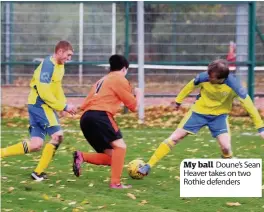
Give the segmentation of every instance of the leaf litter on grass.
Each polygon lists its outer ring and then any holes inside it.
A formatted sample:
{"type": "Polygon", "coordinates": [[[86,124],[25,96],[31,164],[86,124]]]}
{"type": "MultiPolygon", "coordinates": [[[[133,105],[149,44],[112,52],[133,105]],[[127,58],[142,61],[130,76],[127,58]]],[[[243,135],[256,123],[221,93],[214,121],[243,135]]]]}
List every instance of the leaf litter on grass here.
{"type": "MultiPolygon", "coordinates": [[[[51,176],[48,183],[44,182],[44,187],[39,184],[31,184],[35,193],[40,196],[45,192],[49,195],[49,189],[54,190],[53,198],[62,203],[59,207],[49,200],[50,207],[56,207],[59,211],[66,207],[65,211],[73,211],[71,207],[67,205],[70,200],[80,203],[88,196],[93,198],[95,186],[97,194],[104,201],[96,205],[94,209],[100,206],[115,204],[116,211],[123,211],[119,208],[124,208],[130,211],[129,205],[126,201],[134,202],[133,210],[140,211],[139,207],[143,207],[140,203],[145,200],[144,209],[150,210],[154,207],[159,207],[164,208],[170,203],[166,201],[175,201],[177,208],[173,204],[169,208],[173,210],[178,210],[183,209],[180,203],[175,200],[175,196],[179,195],[179,184],[178,180],[175,176],[180,176],[179,169],[170,169],[170,167],[176,167],[182,159],[188,156],[199,158],[205,155],[217,157],[219,149],[214,143],[210,143],[210,148],[201,152],[198,147],[201,141],[194,139],[198,137],[187,137],[184,142],[180,143],[174,151],[171,157],[167,157],[159,162],[160,168],[155,167],[147,178],[141,181],[135,181],[130,180],[129,184],[133,184],[133,190],[128,192],[135,196],[135,200],[128,196],[126,191],[120,191],[116,194],[113,192],[110,194],[106,192],[104,180],[108,181],[110,168],[103,170],[102,180],[97,177],[102,175],[98,173],[99,169],[95,166],[88,166],[83,168],[87,175],[82,176],[75,182],[67,183],[67,179],[71,179],[71,175],[63,173],[69,173],[72,161],[72,156],[69,147],[65,148],[66,154],[57,153],[55,159],[52,163],[52,166],[47,169],[48,174],[56,169],[56,174],[51,176]],[[66,200],[61,202],[61,197],[55,198],[57,193],[61,193],[66,200]],[[165,189],[157,185],[158,182],[168,184],[165,189]],[[142,194],[135,190],[146,190],[142,194]],[[191,150],[198,149],[197,151],[186,151],[187,147],[191,150]],[[168,180],[169,176],[172,176],[171,181],[171,185],[168,180]],[[89,188],[90,183],[97,185],[89,188]],[[89,167],[93,167],[93,171],[89,172],[89,167]],[[53,188],[49,188],[50,184],[54,184],[53,188]],[[34,186],[40,186],[38,190],[34,186]],[[159,202],[157,197],[162,198],[159,202]],[[162,191],[162,195],[158,194],[162,191]],[[163,200],[162,196],[166,197],[163,200]],[[60,177],[57,177],[59,173],[60,177]]],[[[145,127],[142,131],[128,129],[125,134],[127,134],[126,141],[130,150],[126,156],[126,163],[139,156],[141,156],[146,162],[153,152],[149,153],[145,150],[155,150],[161,141],[169,134],[169,130],[155,130],[145,127]],[[154,148],[146,143],[153,143],[154,148]],[[137,140],[132,138],[141,138],[145,138],[137,140]],[[136,144],[132,149],[131,144],[136,144]],[[156,141],[151,142],[154,138],[156,141]]],[[[16,188],[11,195],[2,195],[3,204],[3,208],[19,207],[18,197],[30,203],[31,198],[21,193],[14,182],[18,183],[22,188],[26,186],[19,183],[26,180],[24,173],[19,167],[15,166],[16,161],[11,163],[12,159],[7,158],[6,161],[9,167],[2,167],[4,177],[2,185],[6,192],[10,186],[16,188]],[[15,179],[13,173],[18,173],[15,179]]],[[[256,153],[260,155],[263,145],[258,137],[243,136],[239,137],[239,142],[235,143],[238,132],[234,132],[234,152],[244,152],[243,149],[247,149],[246,157],[253,157],[256,153]],[[248,140],[254,140],[256,144],[248,143],[248,140]],[[238,151],[240,145],[244,147],[238,151]]],[[[216,198],[211,198],[211,200],[201,200],[198,205],[194,206],[190,203],[187,203],[189,208],[193,211],[202,212],[202,207],[206,208],[211,211],[216,211],[217,209],[214,204],[220,201],[216,198]]],[[[257,200],[248,198],[242,200],[238,197],[237,202],[243,205],[244,211],[256,211],[263,206],[257,200]]],[[[20,159],[22,164],[25,161],[30,162],[21,166],[26,167],[34,166],[35,162],[26,157],[20,159]]],[[[205,143],[211,139],[210,134],[206,131],[199,135],[203,138],[205,143]]],[[[16,135],[7,135],[7,139],[3,145],[8,143],[8,136],[12,139],[16,139],[16,135]]],[[[83,150],[88,152],[92,149],[86,145],[82,145],[83,150]]],[[[76,139],[68,132],[67,137],[68,141],[76,139]]],[[[76,144],[76,141],[69,144],[78,149],[80,144],[76,144]]],[[[35,154],[31,154],[30,158],[35,158],[37,162],[39,158],[35,154]]],[[[227,207],[232,207],[229,210],[239,206],[230,206],[226,205],[226,201],[221,202],[227,207]]],[[[39,207],[47,201],[43,200],[38,203],[39,207]]],[[[87,202],[96,202],[94,198],[87,202]]],[[[82,211],[78,208],[77,204],[72,206],[82,211]]],[[[38,210],[38,205],[35,209],[38,210]]],[[[84,206],[85,209],[89,206],[84,206]]]]}

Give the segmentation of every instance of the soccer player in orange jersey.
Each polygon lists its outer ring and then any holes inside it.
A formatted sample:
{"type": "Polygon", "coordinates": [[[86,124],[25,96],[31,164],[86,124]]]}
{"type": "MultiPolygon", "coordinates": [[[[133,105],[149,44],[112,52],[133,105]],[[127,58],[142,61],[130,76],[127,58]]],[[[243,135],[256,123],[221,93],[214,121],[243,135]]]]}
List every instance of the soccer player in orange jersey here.
{"type": "Polygon", "coordinates": [[[85,162],[97,165],[106,165],[111,166],[111,177],[110,188],[119,189],[129,188],[132,186],[121,184],[120,180],[123,168],[126,151],[126,145],[122,137],[122,135],[113,117],[120,108],[122,102],[126,107],[134,112],[137,108],[139,96],[141,93],[139,89],[135,89],[135,96],[129,83],[125,76],[128,70],[129,64],[126,58],[120,55],[113,55],[109,58],[110,68],[110,72],[94,84],[91,90],[81,106],[81,108],[84,112],[81,118],[80,123],[81,129],[85,137],[89,143],[95,150],[98,153],[87,153],[79,151],[75,151],[73,154],[73,171],[76,176],[79,177],[81,172],[81,164],[85,162]]]}

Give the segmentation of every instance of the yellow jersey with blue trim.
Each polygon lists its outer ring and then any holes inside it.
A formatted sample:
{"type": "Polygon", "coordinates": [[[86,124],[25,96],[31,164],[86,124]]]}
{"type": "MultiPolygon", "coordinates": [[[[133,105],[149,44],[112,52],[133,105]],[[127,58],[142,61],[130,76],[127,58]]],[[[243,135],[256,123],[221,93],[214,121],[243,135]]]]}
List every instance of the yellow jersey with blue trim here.
{"type": "Polygon", "coordinates": [[[181,104],[186,96],[187,97],[195,88],[200,88],[200,92],[196,99],[196,100],[191,109],[195,112],[201,114],[212,115],[216,115],[227,114],[231,111],[234,98],[238,98],[242,105],[247,111],[251,117],[256,127],[260,132],[264,131],[264,125],[262,120],[257,110],[247,92],[233,73],[230,73],[227,79],[221,84],[213,84],[209,82],[209,76],[207,72],[202,72],[189,82],[180,92],[174,101],[178,104],[181,104]]]}
{"type": "Polygon", "coordinates": [[[64,65],[58,64],[55,61],[50,55],[48,58],[47,56],[36,69],[31,80],[30,85],[31,89],[28,98],[28,104],[37,106],[41,106],[44,104],[55,110],[60,111],[64,110],[66,107],[66,98],[62,86],[62,81],[64,74],[65,70],[64,69],[64,65]]]}

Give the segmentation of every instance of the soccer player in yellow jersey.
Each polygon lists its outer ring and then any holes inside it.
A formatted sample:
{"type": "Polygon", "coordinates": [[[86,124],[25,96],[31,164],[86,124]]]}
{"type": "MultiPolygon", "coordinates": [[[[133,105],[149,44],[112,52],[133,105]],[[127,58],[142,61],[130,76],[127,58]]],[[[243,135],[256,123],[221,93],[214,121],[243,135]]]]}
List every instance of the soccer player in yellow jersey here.
{"type": "Polygon", "coordinates": [[[30,137],[31,137],[29,141],[23,141],[11,146],[5,148],[1,148],[1,158],[9,157],[9,156],[26,154],[32,152],[38,151],[42,148],[44,139],[48,133],[51,137],[50,142],[45,145],[42,155],[38,164],[31,176],[35,181],[42,181],[47,177],[44,171],[50,163],[55,152],[63,140],[63,132],[60,126],[56,111],[65,111],[72,115],[76,114],[76,110],[74,106],[66,103],[66,99],[62,87],[62,79],[64,75],[64,66],[65,62],[71,60],[73,53],[72,45],[67,41],[59,41],[56,46],[54,54],[45,58],[34,72],[30,85],[31,89],[28,98],[28,109],[30,125],[29,129],[30,137]]]}
{"type": "Polygon", "coordinates": [[[175,131],[166,139],[159,146],[151,157],[147,164],[137,171],[143,175],[147,175],[152,167],[160,160],[169,153],[174,146],[182,139],[189,134],[196,134],[203,126],[208,126],[209,129],[213,137],[217,139],[221,149],[223,158],[231,158],[232,156],[230,131],[228,121],[228,114],[232,108],[233,99],[238,98],[242,105],[247,111],[251,117],[262,138],[264,139],[264,125],[258,112],[251,99],[244,88],[240,84],[234,74],[229,72],[227,61],[219,59],[209,64],[207,72],[203,72],[197,75],[196,78],[191,80],[180,92],[175,101],[175,108],[178,110],[185,97],[189,95],[195,88],[200,88],[200,93],[197,97],[197,99],[189,111],[182,120],[175,131]]]}

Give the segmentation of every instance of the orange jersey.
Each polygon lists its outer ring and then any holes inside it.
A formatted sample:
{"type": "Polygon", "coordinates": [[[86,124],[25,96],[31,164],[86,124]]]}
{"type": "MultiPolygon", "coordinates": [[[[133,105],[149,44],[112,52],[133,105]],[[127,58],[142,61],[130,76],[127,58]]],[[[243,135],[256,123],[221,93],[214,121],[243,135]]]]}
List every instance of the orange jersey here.
{"type": "Polygon", "coordinates": [[[81,106],[81,109],[85,111],[92,110],[105,111],[109,113],[114,116],[120,108],[122,102],[126,107],[132,111],[136,111],[137,102],[132,92],[132,89],[127,79],[123,76],[118,73],[120,72],[111,72],[105,76],[95,83],[91,89],[88,95],[81,106]]]}

